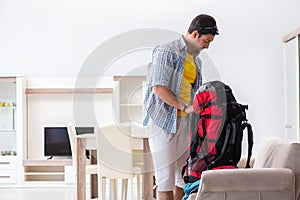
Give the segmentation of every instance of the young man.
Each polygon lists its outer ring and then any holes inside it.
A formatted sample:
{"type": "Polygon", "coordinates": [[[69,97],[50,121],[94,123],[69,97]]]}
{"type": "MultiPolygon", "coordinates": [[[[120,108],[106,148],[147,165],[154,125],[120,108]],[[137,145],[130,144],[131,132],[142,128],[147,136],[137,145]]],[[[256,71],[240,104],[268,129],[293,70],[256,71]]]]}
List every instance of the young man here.
{"type": "Polygon", "coordinates": [[[194,94],[202,83],[201,66],[201,61],[198,55],[202,49],[207,49],[218,33],[215,19],[209,15],[201,14],[194,18],[190,25],[187,33],[176,40],[156,47],[153,51],[152,60],[148,67],[147,77],[148,81],[147,90],[144,102],[145,114],[144,125],[147,125],[147,129],[149,136],[149,144],[152,155],[155,170],[156,182],[158,186],[158,200],[181,200],[184,194],[183,190],[184,182],[182,178],[181,171],[189,154],[189,113],[193,112],[192,103],[194,94]]]}

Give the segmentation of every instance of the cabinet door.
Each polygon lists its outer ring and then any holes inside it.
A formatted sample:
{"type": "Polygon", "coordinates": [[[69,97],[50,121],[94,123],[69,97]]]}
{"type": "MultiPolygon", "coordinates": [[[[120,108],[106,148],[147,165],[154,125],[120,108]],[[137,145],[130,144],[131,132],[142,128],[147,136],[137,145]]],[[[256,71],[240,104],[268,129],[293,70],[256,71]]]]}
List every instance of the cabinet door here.
{"type": "Polygon", "coordinates": [[[14,188],[17,185],[21,186],[23,179],[23,172],[22,159],[26,151],[24,151],[23,146],[23,142],[26,142],[26,103],[25,92],[26,82],[25,78],[21,77],[0,77],[0,174],[0,187],[7,187],[6,183],[14,188]]]}
{"type": "Polygon", "coordinates": [[[284,44],[285,71],[285,137],[289,139],[295,140],[299,140],[299,41],[298,36],[293,39],[285,43],[284,44]]]}
{"type": "Polygon", "coordinates": [[[3,155],[12,155],[16,153],[16,80],[9,80],[11,79],[6,80],[5,78],[1,78],[0,85],[0,156],[3,155]]]}
{"type": "Polygon", "coordinates": [[[0,173],[0,184],[7,184],[16,183],[17,178],[16,177],[16,170],[1,170],[0,173]]]}

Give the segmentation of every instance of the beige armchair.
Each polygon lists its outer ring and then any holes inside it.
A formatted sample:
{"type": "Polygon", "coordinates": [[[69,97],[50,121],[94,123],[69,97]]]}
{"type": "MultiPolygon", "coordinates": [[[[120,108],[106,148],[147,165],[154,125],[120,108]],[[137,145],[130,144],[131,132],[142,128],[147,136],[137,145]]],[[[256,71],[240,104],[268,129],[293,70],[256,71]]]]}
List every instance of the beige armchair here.
{"type": "Polygon", "coordinates": [[[266,141],[257,155],[253,168],[247,169],[228,169],[207,171],[203,173],[198,193],[190,195],[189,200],[197,199],[198,200],[300,200],[299,194],[300,190],[300,143],[278,138],[273,138],[266,141]]]}

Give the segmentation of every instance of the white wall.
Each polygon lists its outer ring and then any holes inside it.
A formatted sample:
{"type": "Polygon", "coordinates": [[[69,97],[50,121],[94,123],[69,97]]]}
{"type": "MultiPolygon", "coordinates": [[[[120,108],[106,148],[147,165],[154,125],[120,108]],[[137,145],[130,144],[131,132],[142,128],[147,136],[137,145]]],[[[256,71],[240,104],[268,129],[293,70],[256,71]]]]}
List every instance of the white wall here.
{"type": "MultiPolygon", "coordinates": [[[[283,96],[283,77],[282,36],[292,31],[300,26],[300,0],[275,1],[267,0],[257,0],[239,1],[235,0],[217,1],[206,0],[162,1],[114,0],[110,1],[82,0],[29,0],[25,1],[19,0],[0,0],[0,64],[1,68],[0,75],[22,75],[30,77],[49,76],[76,76],[88,56],[101,44],[112,37],[126,31],[143,28],[158,28],[170,30],[180,33],[185,33],[192,18],[200,13],[207,13],[216,17],[220,32],[207,52],[217,69],[223,81],[229,84],[235,93],[238,100],[249,105],[249,119],[253,125],[255,136],[256,148],[261,144],[261,140],[268,136],[283,136],[284,127],[283,96]]],[[[124,66],[118,66],[115,72],[119,72],[124,66]]]]}

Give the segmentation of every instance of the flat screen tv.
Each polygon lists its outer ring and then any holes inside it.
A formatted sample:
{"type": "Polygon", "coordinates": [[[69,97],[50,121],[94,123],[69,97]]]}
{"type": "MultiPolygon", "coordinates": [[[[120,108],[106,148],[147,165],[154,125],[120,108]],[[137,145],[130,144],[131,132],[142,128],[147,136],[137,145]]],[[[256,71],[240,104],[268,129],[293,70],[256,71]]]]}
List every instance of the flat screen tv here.
{"type": "MultiPolygon", "coordinates": [[[[51,156],[49,157],[58,156],[71,157],[72,155],[69,138],[68,136],[67,127],[44,127],[44,156],[51,156]]],[[[79,136],[79,134],[94,133],[94,127],[76,127],[76,131],[79,136]]],[[[88,156],[88,151],[87,154],[88,156]]]]}

